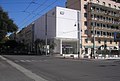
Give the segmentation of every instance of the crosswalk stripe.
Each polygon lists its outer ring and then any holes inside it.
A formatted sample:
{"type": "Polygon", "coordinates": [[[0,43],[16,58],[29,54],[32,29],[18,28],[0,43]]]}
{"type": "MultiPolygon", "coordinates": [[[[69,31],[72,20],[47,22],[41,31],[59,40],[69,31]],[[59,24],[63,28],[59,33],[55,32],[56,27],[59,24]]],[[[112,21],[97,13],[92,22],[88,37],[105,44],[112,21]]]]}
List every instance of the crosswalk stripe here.
{"type": "Polygon", "coordinates": [[[48,60],[14,60],[14,62],[43,62],[48,60]]]}

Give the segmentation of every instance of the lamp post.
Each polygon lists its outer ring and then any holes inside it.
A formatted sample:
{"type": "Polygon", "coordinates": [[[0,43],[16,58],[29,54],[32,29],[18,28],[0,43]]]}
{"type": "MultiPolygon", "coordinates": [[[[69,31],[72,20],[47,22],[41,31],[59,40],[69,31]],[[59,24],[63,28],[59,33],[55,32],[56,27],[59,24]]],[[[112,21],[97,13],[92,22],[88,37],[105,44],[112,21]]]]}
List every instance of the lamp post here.
{"type": "Polygon", "coordinates": [[[91,56],[95,55],[95,27],[93,25],[93,55],[91,56]]]}
{"type": "Polygon", "coordinates": [[[47,57],[47,14],[46,12],[45,19],[45,53],[47,57]]]}
{"type": "Polygon", "coordinates": [[[78,46],[77,50],[78,48],[78,60],[80,58],[81,54],[81,33],[80,20],[80,12],[78,10],[77,15],[77,22],[78,26],[77,24],[78,30],[78,42],[77,45],[78,43],[77,47],[78,46]]]}

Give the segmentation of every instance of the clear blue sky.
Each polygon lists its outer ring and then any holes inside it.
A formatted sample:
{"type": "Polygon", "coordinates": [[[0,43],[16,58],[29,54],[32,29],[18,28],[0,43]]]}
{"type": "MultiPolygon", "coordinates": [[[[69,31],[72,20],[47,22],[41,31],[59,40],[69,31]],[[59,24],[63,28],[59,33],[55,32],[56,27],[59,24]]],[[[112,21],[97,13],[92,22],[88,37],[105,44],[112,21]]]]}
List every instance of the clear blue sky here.
{"type": "Polygon", "coordinates": [[[8,11],[9,16],[13,21],[14,19],[14,23],[18,25],[19,29],[21,29],[36,19],[42,15],[56,6],[59,6],[64,7],[65,5],[66,0],[0,0],[0,5],[7,13],[8,11]]]}

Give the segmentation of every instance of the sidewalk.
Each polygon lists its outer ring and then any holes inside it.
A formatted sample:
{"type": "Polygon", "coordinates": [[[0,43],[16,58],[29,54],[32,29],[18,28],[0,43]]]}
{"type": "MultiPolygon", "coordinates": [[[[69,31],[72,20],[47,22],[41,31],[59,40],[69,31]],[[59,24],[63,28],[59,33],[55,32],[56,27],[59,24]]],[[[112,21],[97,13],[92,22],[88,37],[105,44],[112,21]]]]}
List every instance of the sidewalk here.
{"type": "MultiPolygon", "coordinates": [[[[120,57],[96,57],[95,59],[85,58],[84,59],[83,57],[79,59],[84,60],[110,60],[108,59],[115,60],[120,60],[120,57]]],[[[59,58],[74,59],[78,59],[78,55],[76,53],[73,57],[73,54],[69,54],[65,55],[64,55],[57,54],[53,56],[59,58]]]]}
{"type": "Polygon", "coordinates": [[[35,81],[26,76],[24,74],[13,67],[4,60],[0,58],[0,81],[35,81]]]}

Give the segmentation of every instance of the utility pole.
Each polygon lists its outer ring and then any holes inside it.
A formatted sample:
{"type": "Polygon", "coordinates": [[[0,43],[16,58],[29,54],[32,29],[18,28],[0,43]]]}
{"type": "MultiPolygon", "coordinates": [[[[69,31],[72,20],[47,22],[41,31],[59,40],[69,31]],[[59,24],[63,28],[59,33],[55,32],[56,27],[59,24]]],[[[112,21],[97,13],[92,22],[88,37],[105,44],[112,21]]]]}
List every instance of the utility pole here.
{"type": "Polygon", "coordinates": [[[45,51],[47,57],[47,14],[46,12],[45,19],[45,51]]]}
{"type": "Polygon", "coordinates": [[[95,55],[95,27],[93,25],[93,55],[91,56],[95,55]]]}
{"type": "Polygon", "coordinates": [[[80,20],[80,12],[78,10],[77,14],[77,18],[78,28],[78,49],[77,47],[78,51],[78,60],[80,58],[81,52],[81,33],[80,20]]]}

